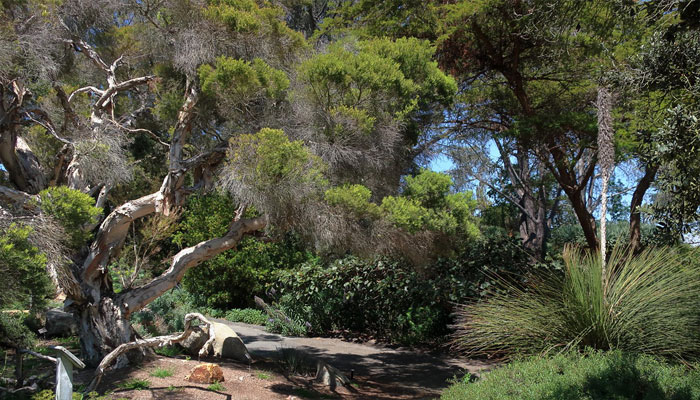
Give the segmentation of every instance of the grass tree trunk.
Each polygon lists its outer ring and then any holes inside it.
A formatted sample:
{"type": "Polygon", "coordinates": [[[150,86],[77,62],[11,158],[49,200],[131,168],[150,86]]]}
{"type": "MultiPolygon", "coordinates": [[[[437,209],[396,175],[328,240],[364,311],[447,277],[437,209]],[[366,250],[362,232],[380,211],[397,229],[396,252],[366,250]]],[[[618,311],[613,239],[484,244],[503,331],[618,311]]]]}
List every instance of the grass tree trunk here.
{"type": "Polygon", "coordinates": [[[597,100],[598,128],[598,136],[597,140],[602,183],[601,192],[600,225],[600,247],[601,259],[603,266],[603,277],[605,276],[606,248],[606,229],[608,184],[614,165],[614,143],[611,113],[612,102],[612,98],[611,94],[607,88],[602,87],[598,89],[597,100]]]}

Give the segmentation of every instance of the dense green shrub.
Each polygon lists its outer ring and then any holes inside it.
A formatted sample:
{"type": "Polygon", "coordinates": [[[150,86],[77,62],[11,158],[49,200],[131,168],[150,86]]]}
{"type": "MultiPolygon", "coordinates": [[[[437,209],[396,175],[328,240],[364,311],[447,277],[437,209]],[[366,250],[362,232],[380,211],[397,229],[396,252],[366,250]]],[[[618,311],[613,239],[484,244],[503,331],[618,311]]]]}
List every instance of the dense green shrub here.
{"type": "Polygon", "coordinates": [[[25,315],[21,313],[15,314],[0,312],[0,345],[5,346],[23,348],[29,348],[33,347],[36,341],[36,335],[30,330],[25,322],[25,315]]]}
{"type": "MultiPolygon", "coordinates": [[[[253,306],[253,296],[262,294],[271,281],[274,270],[294,267],[310,259],[312,255],[301,247],[300,241],[290,236],[277,243],[267,243],[251,238],[244,238],[236,249],[226,251],[188,271],[182,281],[183,287],[192,294],[197,305],[220,309],[253,306]]],[[[182,247],[191,246],[208,239],[224,235],[227,231],[236,211],[236,204],[229,196],[219,193],[212,193],[202,196],[192,196],[188,201],[179,229],[174,236],[175,243],[182,247]]]]}
{"type": "Polygon", "coordinates": [[[698,256],[698,251],[680,251],[670,248],[646,250],[637,256],[629,257],[621,247],[615,247],[604,272],[599,255],[584,255],[577,250],[569,248],[564,254],[565,271],[563,276],[545,274],[526,288],[517,288],[503,280],[502,286],[508,287],[509,291],[496,294],[484,301],[464,306],[459,313],[456,344],[468,353],[485,355],[504,354],[536,354],[566,348],[590,346],[599,349],[617,349],[669,356],[696,356],[700,354],[700,311],[700,273],[697,262],[688,262],[698,256]]]}
{"type": "Polygon", "coordinates": [[[491,287],[496,275],[523,274],[527,267],[528,255],[515,240],[495,231],[487,231],[483,238],[465,244],[458,257],[443,259],[420,270],[407,263],[384,258],[369,261],[350,256],[327,263],[308,263],[293,271],[284,271],[279,274],[280,285],[278,306],[293,319],[308,322],[312,333],[323,334],[336,330],[348,330],[372,334],[403,343],[413,343],[427,341],[446,334],[451,320],[452,304],[481,296],[491,287]]]}
{"type": "Polygon", "coordinates": [[[41,201],[41,208],[43,212],[55,218],[64,229],[69,238],[67,244],[72,247],[75,248],[85,245],[86,241],[91,237],[92,233],[84,229],[85,225],[91,223],[102,212],[101,208],[94,207],[95,201],[92,197],[78,190],[71,189],[65,186],[48,187],[39,193],[41,201]]]}
{"type": "Polygon", "coordinates": [[[245,309],[233,309],[226,312],[225,317],[228,320],[232,322],[241,322],[249,324],[260,325],[264,325],[268,322],[268,317],[266,313],[260,310],[256,309],[247,308],[245,309]]]}
{"type": "Polygon", "coordinates": [[[26,308],[39,308],[45,304],[48,298],[52,295],[54,290],[46,270],[47,257],[37,249],[30,241],[31,227],[12,224],[5,229],[0,229],[0,277],[0,306],[4,308],[11,306],[26,308]]]}
{"type": "Polygon", "coordinates": [[[446,400],[466,400],[470,399],[489,400],[567,400],[650,399],[700,400],[700,371],[683,366],[666,364],[648,356],[637,356],[616,351],[606,353],[590,351],[582,355],[576,353],[562,354],[549,358],[535,358],[524,361],[516,361],[484,374],[481,379],[474,381],[469,375],[461,382],[455,384],[444,392],[441,399],[446,400]]]}
{"type": "Polygon", "coordinates": [[[184,330],[184,317],[187,313],[194,312],[206,313],[208,310],[198,308],[194,305],[191,295],[181,288],[176,287],[157,298],[141,311],[133,314],[132,320],[142,332],[141,333],[148,336],[158,335],[180,331],[184,330]]]}
{"type": "Polygon", "coordinates": [[[35,337],[25,322],[27,316],[22,312],[11,315],[3,311],[12,308],[23,310],[28,309],[33,312],[40,310],[46,305],[48,300],[54,293],[54,289],[45,268],[47,260],[46,256],[35,246],[30,242],[31,228],[11,223],[6,229],[0,229],[0,286],[0,345],[27,348],[32,347],[35,341],[35,337]]]}

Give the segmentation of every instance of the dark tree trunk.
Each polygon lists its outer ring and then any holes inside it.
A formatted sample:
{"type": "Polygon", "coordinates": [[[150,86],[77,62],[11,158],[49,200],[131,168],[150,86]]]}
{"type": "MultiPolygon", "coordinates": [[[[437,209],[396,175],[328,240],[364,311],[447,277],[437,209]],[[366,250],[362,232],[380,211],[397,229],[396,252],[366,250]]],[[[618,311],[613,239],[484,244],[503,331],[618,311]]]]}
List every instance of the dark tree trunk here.
{"type": "Polygon", "coordinates": [[[644,175],[638,184],[633,194],[630,205],[629,238],[630,246],[630,252],[634,254],[641,249],[641,214],[638,208],[641,206],[644,196],[654,179],[658,170],[658,165],[647,165],[645,169],[645,173],[644,175]]]}

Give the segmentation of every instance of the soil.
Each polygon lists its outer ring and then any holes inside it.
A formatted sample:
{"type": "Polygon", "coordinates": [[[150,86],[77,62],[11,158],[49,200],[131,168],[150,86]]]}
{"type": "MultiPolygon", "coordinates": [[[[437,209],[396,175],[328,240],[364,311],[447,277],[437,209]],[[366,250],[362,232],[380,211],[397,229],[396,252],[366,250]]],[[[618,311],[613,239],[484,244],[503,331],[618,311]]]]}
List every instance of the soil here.
{"type": "MultiPolygon", "coordinates": [[[[439,397],[440,392],[450,384],[450,378],[463,376],[467,372],[476,374],[492,367],[493,363],[451,357],[440,353],[388,347],[374,343],[350,343],[339,339],[286,337],[266,332],[263,327],[217,320],[232,327],[246,344],[255,361],[250,365],[214,358],[192,360],[185,356],[169,357],[160,356],[139,366],[107,372],[98,389],[100,393],[108,392],[111,399],[299,399],[370,399],[387,400],[410,399],[433,399],[439,397]],[[347,387],[338,386],[334,391],[322,384],[314,382],[313,370],[306,375],[290,374],[288,365],[283,361],[282,350],[291,348],[302,352],[313,360],[320,359],[335,367],[352,379],[352,384],[347,387]],[[214,362],[223,369],[225,381],[221,383],[222,389],[215,390],[209,389],[209,385],[189,383],[184,377],[200,362],[214,362]],[[147,380],[150,384],[147,389],[137,390],[123,388],[126,384],[135,379],[147,380]],[[157,368],[172,371],[172,376],[160,378],[151,375],[157,368]]],[[[91,377],[92,371],[82,371],[76,378],[77,383],[87,383],[91,377]]]]}
{"type": "MultiPolygon", "coordinates": [[[[246,344],[254,359],[251,365],[218,358],[191,359],[183,355],[173,357],[157,356],[139,365],[106,372],[98,389],[99,393],[107,395],[103,399],[284,399],[290,400],[313,399],[369,399],[388,400],[411,399],[435,399],[449,385],[452,378],[461,377],[466,373],[478,374],[483,370],[492,368],[494,363],[459,358],[438,352],[386,346],[372,341],[359,343],[330,338],[314,338],[286,337],[266,332],[263,327],[217,320],[232,327],[246,344]],[[290,374],[290,360],[285,360],[284,351],[291,348],[313,360],[321,360],[335,367],[351,379],[351,385],[333,390],[314,380],[315,368],[301,373],[290,374]],[[218,387],[188,382],[185,378],[195,366],[203,362],[214,362],[222,368],[225,381],[218,387]],[[156,370],[167,370],[173,374],[166,377],[153,376],[156,370]],[[128,386],[135,380],[145,381],[140,390],[128,386]]],[[[54,372],[51,364],[26,356],[25,375],[45,375],[50,381],[54,372]]],[[[41,341],[41,346],[63,345],[79,356],[77,337],[65,339],[41,341]]],[[[94,370],[76,371],[75,382],[78,391],[91,380],[94,370]]],[[[6,367],[1,375],[12,376],[12,354],[4,354],[6,367]]]]}

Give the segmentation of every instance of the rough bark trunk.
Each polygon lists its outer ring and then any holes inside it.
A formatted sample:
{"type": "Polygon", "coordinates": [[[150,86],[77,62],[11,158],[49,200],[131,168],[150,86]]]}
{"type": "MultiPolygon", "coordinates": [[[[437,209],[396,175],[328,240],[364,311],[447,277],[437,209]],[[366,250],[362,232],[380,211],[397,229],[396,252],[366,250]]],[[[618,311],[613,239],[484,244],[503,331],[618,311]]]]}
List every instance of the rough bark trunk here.
{"type": "MultiPolygon", "coordinates": [[[[182,250],[175,255],[169,269],[149,283],[117,295],[113,295],[110,278],[107,274],[93,273],[94,277],[83,281],[84,286],[94,285],[87,290],[90,300],[71,305],[79,319],[80,327],[81,347],[87,365],[97,366],[102,358],[119,346],[134,340],[134,334],[129,321],[131,314],[142,309],[152,301],[175,286],[189,269],[214,256],[233,247],[247,234],[265,228],[266,218],[240,219],[240,214],[232,224],[228,233],[221,237],[208,240],[182,250]]],[[[121,364],[125,363],[128,359],[122,359],[121,364]]]]}
{"type": "MultiPolygon", "coordinates": [[[[76,314],[79,324],[79,332],[82,355],[86,364],[92,366],[97,366],[105,355],[121,344],[134,340],[135,336],[130,323],[126,317],[127,313],[123,306],[110,297],[101,297],[99,304],[87,304],[77,307],[76,314]]],[[[117,364],[121,366],[126,365],[127,359],[123,357],[117,364]]],[[[130,361],[135,361],[133,353],[130,361]]]]}

